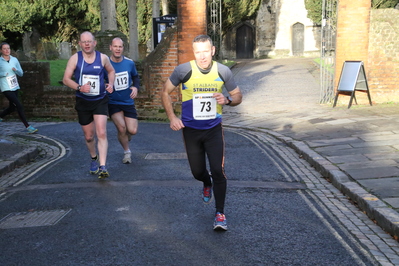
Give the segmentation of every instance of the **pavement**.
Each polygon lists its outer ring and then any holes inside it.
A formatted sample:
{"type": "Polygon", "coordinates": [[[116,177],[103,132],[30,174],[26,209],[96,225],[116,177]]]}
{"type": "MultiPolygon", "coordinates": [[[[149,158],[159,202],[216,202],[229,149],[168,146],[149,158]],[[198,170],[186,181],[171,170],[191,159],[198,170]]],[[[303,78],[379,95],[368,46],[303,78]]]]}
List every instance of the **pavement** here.
{"type": "MultiPolygon", "coordinates": [[[[399,233],[399,105],[393,103],[368,105],[367,95],[356,94],[358,105],[354,104],[348,110],[349,96],[339,96],[338,105],[334,109],[331,104],[319,104],[320,94],[320,87],[318,66],[310,58],[290,58],[282,59],[242,60],[232,69],[237,83],[243,93],[243,103],[235,107],[225,106],[224,111],[224,126],[257,131],[272,136],[296,151],[298,156],[309,163],[383,229],[398,240],[399,233]]],[[[33,126],[39,129],[33,141],[31,137],[26,131],[21,122],[10,122],[6,120],[0,123],[0,183],[3,174],[32,161],[40,155],[40,126],[51,122],[32,122],[33,126]]],[[[373,101],[373,90],[370,97],[373,101]]]]}

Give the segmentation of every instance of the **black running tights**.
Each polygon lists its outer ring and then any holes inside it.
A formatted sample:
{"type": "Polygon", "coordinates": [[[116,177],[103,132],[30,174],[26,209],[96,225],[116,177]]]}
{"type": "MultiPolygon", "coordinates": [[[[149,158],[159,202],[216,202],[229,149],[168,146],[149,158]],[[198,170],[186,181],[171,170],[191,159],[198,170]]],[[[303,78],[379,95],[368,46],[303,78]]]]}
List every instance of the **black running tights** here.
{"type": "Polygon", "coordinates": [[[9,114],[17,110],[20,119],[27,128],[29,125],[26,119],[24,112],[23,106],[19,100],[18,97],[18,91],[4,91],[3,93],[6,98],[7,98],[9,102],[9,106],[0,114],[0,118],[3,118],[9,114]]]}
{"type": "Polygon", "coordinates": [[[191,171],[195,179],[203,182],[205,186],[209,186],[213,183],[213,191],[215,199],[216,212],[224,213],[224,208],[226,193],[227,182],[224,170],[224,135],[222,125],[220,124],[213,128],[206,130],[199,130],[187,127],[183,128],[183,136],[186,150],[191,171]],[[208,159],[210,170],[212,177],[210,177],[206,164],[206,156],[208,159]]]}

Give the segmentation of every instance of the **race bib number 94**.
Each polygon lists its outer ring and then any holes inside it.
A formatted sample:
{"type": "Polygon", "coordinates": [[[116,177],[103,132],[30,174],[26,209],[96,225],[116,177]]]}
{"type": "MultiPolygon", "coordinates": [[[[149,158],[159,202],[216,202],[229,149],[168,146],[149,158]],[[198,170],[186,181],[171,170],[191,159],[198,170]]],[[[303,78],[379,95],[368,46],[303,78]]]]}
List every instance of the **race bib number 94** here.
{"type": "Polygon", "coordinates": [[[202,93],[200,94],[194,94],[193,97],[193,115],[194,119],[198,120],[202,120],[215,119],[216,115],[217,103],[215,98],[213,98],[213,93],[202,93]]]}
{"type": "Polygon", "coordinates": [[[98,75],[83,75],[82,78],[82,84],[88,84],[91,86],[90,91],[89,93],[85,93],[83,94],[91,96],[95,96],[99,95],[100,91],[100,79],[98,75]]]}

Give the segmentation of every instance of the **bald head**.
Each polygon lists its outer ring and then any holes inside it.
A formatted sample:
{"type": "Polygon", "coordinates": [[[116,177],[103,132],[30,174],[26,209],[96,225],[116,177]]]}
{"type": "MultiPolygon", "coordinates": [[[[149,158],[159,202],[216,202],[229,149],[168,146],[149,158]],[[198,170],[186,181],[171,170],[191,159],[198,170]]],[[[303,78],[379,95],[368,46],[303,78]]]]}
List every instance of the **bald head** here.
{"type": "Polygon", "coordinates": [[[119,62],[122,61],[123,57],[124,48],[124,44],[122,39],[118,37],[117,37],[113,39],[111,44],[110,46],[111,56],[111,60],[115,62],[119,62]]]}

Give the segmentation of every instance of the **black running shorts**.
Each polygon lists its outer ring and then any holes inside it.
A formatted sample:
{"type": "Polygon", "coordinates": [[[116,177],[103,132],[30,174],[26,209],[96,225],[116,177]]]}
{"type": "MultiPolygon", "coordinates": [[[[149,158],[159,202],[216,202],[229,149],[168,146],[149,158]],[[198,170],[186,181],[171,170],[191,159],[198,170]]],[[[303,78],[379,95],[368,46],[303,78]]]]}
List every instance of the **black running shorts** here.
{"type": "Polygon", "coordinates": [[[79,124],[83,126],[83,125],[87,125],[91,123],[94,119],[93,115],[104,115],[108,116],[108,98],[106,95],[104,98],[99,100],[93,101],[89,101],[84,99],[80,97],[76,97],[76,101],[75,110],[77,111],[78,115],[79,124]]]}
{"type": "Polygon", "coordinates": [[[111,116],[114,114],[122,111],[123,112],[125,117],[127,117],[137,119],[137,112],[134,104],[132,105],[123,105],[109,104],[108,107],[109,111],[109,115],[111,116]]]}

